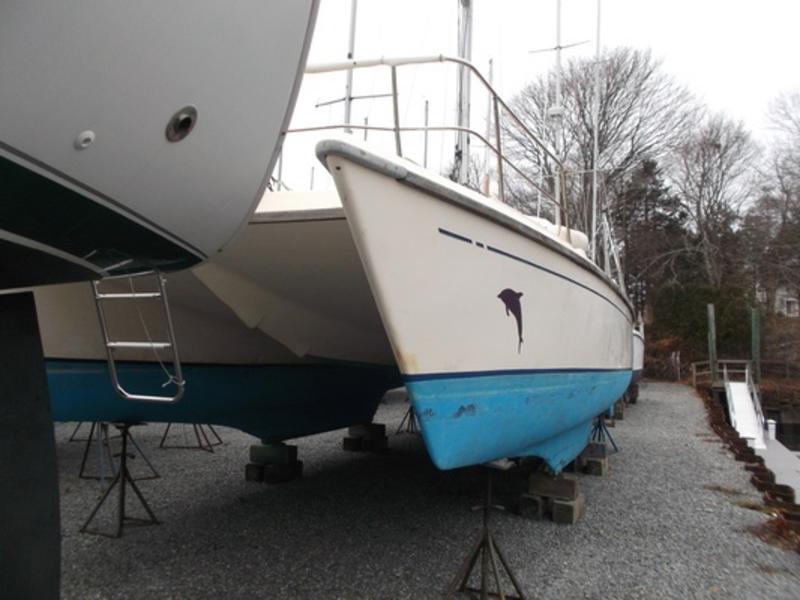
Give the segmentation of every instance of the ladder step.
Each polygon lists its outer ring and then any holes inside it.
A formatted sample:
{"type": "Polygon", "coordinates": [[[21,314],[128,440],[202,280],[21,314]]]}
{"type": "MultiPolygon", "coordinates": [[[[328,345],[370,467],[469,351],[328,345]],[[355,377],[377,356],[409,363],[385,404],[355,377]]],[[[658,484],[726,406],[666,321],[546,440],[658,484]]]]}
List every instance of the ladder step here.
{"type": "Polygon", "coordinates": [[[135,293],[99,293],[95,295],[98,300],[111,300],[134,299],[155,299],[163,297],[160,292],[137,292],[135,293]]]}
{"type": "Polygon", "coordinates": [[[106,343],[107,348],[114,349],[165,349],[173,347],[171,342],[142,342],[120,341],[111,341],[106,343]]]}

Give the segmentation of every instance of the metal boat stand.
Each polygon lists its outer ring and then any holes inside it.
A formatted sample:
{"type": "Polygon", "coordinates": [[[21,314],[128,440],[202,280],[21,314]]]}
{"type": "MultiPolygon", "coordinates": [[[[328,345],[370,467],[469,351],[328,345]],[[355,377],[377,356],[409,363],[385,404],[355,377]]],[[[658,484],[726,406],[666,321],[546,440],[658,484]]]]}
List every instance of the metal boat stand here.
{"type": "Polygon", "coordinates": [[[78,432],[85,422],[81,421],[76,424],[76,426],[73,431],[68,440],[68,442],[85,442],[88,438],[78,438],[77,436],[78,432]]]}
{"type": "Polygon", "coordinates": [[[610,443],[615,454],[620,451],[614,440],[605,422],[605,414],[601,414],[596,418],[592,429],[590,438],[592,442],[596,442],[602,444],[610,443]]]}
{"type": "MultiPolygon", "coordinates": [[[[85,441],[85,447],[78,477],[84,479],[105,480],[116,474],[117,469],[111,447],[111,440],[120,438],[121,434],[110,436],[108,432],[109,422],[92,422],[89,434],[85,441]],[[95,443],[99,444],[98,459],[100,472],[98,476],[85,474],[91,446],[95,443]],[[110,473],[106,477],[103,457],[106,458],[110,473]]],[[[134,480],[146,480],[160,478],[159,474],[140,447],[131,433],[128,433],[129,440],[147,466],[151,474],[135,477],[134,480]]]]}
{"type": "Polygon", "coordinates": [[[119,464],[116,474],[104,492],[86,521],[80,529],[81,533],[87,533],[109,537],[118,538],[122,536],[125,525],[131,526],[135,525],[142,526],[160,524],[136,484],[128,468],[128,459],[136,456],[128,452],[128,443],[130,440],[137,449],[139,449],[130,435],[129,428],[139,423],[113,423],[121,432],[121,451],[119,455],[119,464]],[[91,523],[103,505],[110,496],[115,487],[118,487],[116,524],[115,531],[111,533],[89,528],[91,523]],[[139,518],[126,515],[126,490],[129,485],[147,513],[148,518],[139,518]]]}
{"type": "Polygon", "coordinates": [[[213,448],[223,444],[223,441],[211,424],[192,424],[194,434],[197,441],[197,445],[167,445],[166,440],[173,423],[168,423],[159,444],[159,448],[166,449],[197,449],[213,453],[213,448]],[[210,431],[215,440],[210,439],[206,432],[206,428],[210,431]]]}
{"type": "Polygon", "coordinates": [[[445,598],[452,599],[462,594],[467,594],[472,598],[486,599],[490,597],[505,600],[524,600],[525,596],[521,586],[496,542],[491,529],[490,514],[492,509],[504,509],[492,503],[492,481],[493,469],[507,470],[511,464],[498,462],[485,464],[486,474],[486,492],[484,505],[474,508],[483,510],[483,521],[482,532],[480,537],[469,554],[462,563],[457,573],[444,594],[445,598]],[[469,582],[480,556],[480,588],[471,587],[469,582]],[[502,575],[503,571],[517,595],[509,595],[504,593],[502,575]],[[497,591],[490,591],[490,575],[493,579],[497,591]],[[498,570],[498,560],[502,568],[498,570]]]}
{"type": "MultiPolygon", "coordinates": [[[[85,446],[79,471],[78,477],[82,479],[93,479],[97,480],[106,479],[115,474],[116,470],[110,444],[110,438],[108,432],[108,423],[104,422],[98,422],[92,421],[88,437],[79,441],[85,441],[85,446]],[[94,443],[98,443],[98,451],[99,475],[86,475],[86,468],[91,448],[94,443]],[[110,472],[108,476],[105,475],[105,470],[106,463],[110,472]]],[[[77,433],[77,427],[73,434],[77,433]]]]}
{"type": "Polygon", "coordinates": [[[397,435],[402,433],[417,434],[419,433],[416,416],[412,405],[410,405],[395,433],[397,435]]]}

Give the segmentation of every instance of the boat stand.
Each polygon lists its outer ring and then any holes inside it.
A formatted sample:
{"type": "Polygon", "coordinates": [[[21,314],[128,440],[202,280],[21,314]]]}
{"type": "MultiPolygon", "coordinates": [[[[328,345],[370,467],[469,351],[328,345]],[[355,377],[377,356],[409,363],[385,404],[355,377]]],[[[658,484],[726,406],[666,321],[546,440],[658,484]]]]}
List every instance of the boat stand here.
{"type": "Polygon", "coordinates": [[[159,448],[166,449],[197,449],[213,453],[215,446],[223,445],[223,441],[211,424],[191,424],[193,429],[194,434],[197,441],[197,445],[167,445],[166,440],[173,423],[168,423],[160,442],[159,448]],[[206,428],[210,431],[215,440],[210,439],[206,432],[206,428]]]}
{"type": "Polygon", "coordinates": [[[134,423],[115,423],[121,434],[121,451],[119,455],[119,464],[116,474],[85,522],[79,531],[86,533],[114,538],[118,538],[122,536],[125,525],[134,525],[143,526],[159,524],[159,522],[136,484],[128,469],[128,459],[136,456],[128,453],[128,443],[130,440],[137,449],[139,449],[130,435],[129,429],[134,423]],[[118,501],[115,532],[111,533],[89,528],[91,523],[103,505],[110,496],[115,487],[118,487],[118,501]],[[131,488],[149,517],[147,518],[139,518],[126,515],[126,491],[127,485],[131,488]]]}
{"type": "Polygon", "coordinates": [[[402,433],[417,434],[419,433],[416,416],[412,405],[410,405],[395,433],[397,435],[402,433]]]}
{"type": "Polygon", "coordinates": [[[590,441],[602,444],[610,443],[615,453],[619,452],[619,449],[614,440],[605,422],[605,414],[600,414],[595,420],[591,433],[590,441]]]}
{"type": "Polygon", "coordinates": [[[473,598],[486,599],[490,597],[508,600],[524,600],[525,596],[519,583],[494,538],[491,528],[490,513],[493,508],[503,508],[492,504],[492,471],[496,468],[501,468],[490,463],[486,465],[486,490],[485,503],[477,508],[482,509],[483,515],[482,533],[472,550],[462,563],[457,573],[445,593],[445,598],[452,599],[458,594],[467,594],[473,598]],[[480,588],[471,587],[469,582],[480,556],[480,588]],[[503,571],[516,592],[516,596],[504,594],[501,576],[503,571]],[[490,574],[493,578],[496,591],[490,591],[490,574]],[[502,569],[498,569],[498,560],[502,569]]]}
{"type": "MultiPolygon", "coordinates": [[[[89,435],[85,442],[85,447],[78,475],[81,479],[105,480],[116,474],[117,469],[111,447],[111,440],[121,437],[121,435],[110,436],[108,432],[109,422],[92,422],[89,435]],[[99,444],[98,454],[100,475],[87,475],[86,469],[91,447],[95,443],[99,444]],[[105,464],[108,464],[109,476],[105,474],[105,464]]],[[[131,433],[128,433],[129,440],[150,471],[150,475],[137,476],[134,480],[147,480],[160,478],[159,474],[140,447],[131,433]]]]}
{"type": "MultiPolygon", "coordinates": [[[[97,480],[106,479],[115,473],[116,470],[110,446],[110,440],[108,432],[108,423],[102,422],[91,422],[88,438],[80,440],[85,442],[85,446],[79,471],[78,477],[82,479],[93,479],[97,480]],[[98,451],[99,475],[86,475],[86,468],[91,448],[95,441],[95,432],[98,446],[98,451]],[[106,474],[106,464],[111,474],[107,477],[106,474]]],[[[73,433],[73,437],[77,432],[82,423],[80,422],[73,433]]],[[[74,441],[71,436],[70,441],[74,441]]]]}
{"type": "Polygon", "coordinates": [[[77,424],[69,438],[67,442],[84,442],[89,438],[78,438],[77,436],[78,432],[85,422],[81,421],[77,423],[77,424]]]}

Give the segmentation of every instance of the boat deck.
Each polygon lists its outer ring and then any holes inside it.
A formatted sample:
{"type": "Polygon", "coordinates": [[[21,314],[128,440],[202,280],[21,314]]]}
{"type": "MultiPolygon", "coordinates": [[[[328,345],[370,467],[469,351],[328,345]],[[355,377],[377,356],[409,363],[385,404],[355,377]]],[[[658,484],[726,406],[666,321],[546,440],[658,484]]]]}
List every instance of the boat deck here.
{"type": "MultiPolygon", "coordinates": [[[[407,434],[390,437],[390,452],[380,455],[352,454],[341,451],[342,431],[297,440],[299,456],[304,462],[304,479],[277,487],[244,482],[242,471],[253,437],[219,427],[226,444],[213,453],[156,449],[164,425],[135,428],[134,433],[163,478],[139,483],[163,525],[130,529],[120,541],[79,534],[78,530],[97,497],[99,484],[77,478],[83,445],[66,441],[74,426],[65,424],[56,426],[61,483],[63,546],[63,597],[294,598],[439,598],[479,532],[481,516],[468,509],[481,500],[484,479],[479,468],[440,472],[432,467],[420,438],[407,434]]],[[[506,512],[494,513],[495,536],[529,596],[539,598],[751,598],[794,599],[800,597],[800,555],[769,545],[747,530],[766,522],[765,514],[743,507],[760,499],[741,466],[708,427],[702,402],[689,387],[674,384],[644,383],[638,401],[610,431],[622,452],[611,457],[607,477],[579,476],[587,502],[586,516],[574,526],[526,520],[506,512]]],[[[381,406],[377,417],[393,433],[405,413],[406,403],[392,402],[381,406]]],[[[501,502],[523,483],[511,472],[494,477],[501,502]]],[[[172,437],[179,442],[180,432],[173,425],[172,437]]]]}

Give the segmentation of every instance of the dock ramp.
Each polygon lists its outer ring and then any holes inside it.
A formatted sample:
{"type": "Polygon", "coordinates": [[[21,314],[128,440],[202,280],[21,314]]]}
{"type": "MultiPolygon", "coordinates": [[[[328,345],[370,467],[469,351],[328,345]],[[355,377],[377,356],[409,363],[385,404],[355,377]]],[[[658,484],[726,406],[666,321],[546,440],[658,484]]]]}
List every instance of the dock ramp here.
{"type": "Polygon", "coordinates": [[[764,419],[758,392],[748,369],[745,381],[730,381],[726,369],[724,376],[727,405],[732,425],[743,439],[747,441],[750,446],[757,450],[764,450],[766,446],[764,433],[765,429],[764,419]]]}

